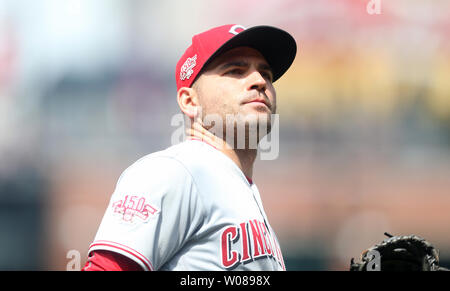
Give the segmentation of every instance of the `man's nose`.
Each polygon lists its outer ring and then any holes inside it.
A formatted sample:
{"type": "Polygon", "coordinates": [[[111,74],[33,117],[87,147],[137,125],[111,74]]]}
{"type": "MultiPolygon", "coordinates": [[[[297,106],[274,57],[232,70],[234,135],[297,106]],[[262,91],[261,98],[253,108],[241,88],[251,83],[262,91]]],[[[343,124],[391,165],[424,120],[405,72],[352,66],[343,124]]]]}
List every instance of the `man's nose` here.
{"type": "Polygon", "coordinates": [[[248,75],[249,81],[249,85],[248,89],[251,90],[255,89],[256,90],[261,91],[265,91],[267,87],[267,82],[260,72],[256,70],[254,70],[248,75]]]}

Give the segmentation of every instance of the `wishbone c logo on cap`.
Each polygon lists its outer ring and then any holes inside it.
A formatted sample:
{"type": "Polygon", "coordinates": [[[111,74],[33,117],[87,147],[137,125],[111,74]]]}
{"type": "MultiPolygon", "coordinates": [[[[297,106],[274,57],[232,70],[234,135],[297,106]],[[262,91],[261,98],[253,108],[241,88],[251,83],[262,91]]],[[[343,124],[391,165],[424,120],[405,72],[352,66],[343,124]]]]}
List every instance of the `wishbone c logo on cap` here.
{"type": "Polygon", "coordinates": [[[244,26],[240,25],[234,25],[234,26],[230,28],[229,33],[236,35],[240,32],[242,31],[239,31],[238,33],[237,29],[239,29],[239,28],[243,30],[247,29],[244,26]]]}

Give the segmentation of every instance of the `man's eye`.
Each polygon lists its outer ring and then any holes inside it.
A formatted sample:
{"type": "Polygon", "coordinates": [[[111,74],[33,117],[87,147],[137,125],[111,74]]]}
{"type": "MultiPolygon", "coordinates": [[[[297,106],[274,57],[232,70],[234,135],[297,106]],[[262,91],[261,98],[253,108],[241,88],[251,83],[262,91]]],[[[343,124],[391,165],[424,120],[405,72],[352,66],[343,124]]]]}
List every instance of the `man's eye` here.
{"type": "Polygon", "coordinates": [[[242,74],[242,70],[240,69],[233,69],[228,71],[224,74],[226,74],[237,75],[242,74]]]}

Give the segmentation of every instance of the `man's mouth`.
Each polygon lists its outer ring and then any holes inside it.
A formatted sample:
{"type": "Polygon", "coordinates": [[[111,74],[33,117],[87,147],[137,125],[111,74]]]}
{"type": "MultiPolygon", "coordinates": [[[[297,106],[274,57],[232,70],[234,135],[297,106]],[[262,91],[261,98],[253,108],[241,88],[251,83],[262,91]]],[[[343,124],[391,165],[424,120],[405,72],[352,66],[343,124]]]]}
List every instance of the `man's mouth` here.
{"type": "Polygon", "coordinates": [[[257,98],[253,99],[249,101],[245,102],[245,104],[249,104],[253,103],[258,104],[263,104],[269,108],[269,109],[271,108],[269,103],[263,98],[257,98]]]}

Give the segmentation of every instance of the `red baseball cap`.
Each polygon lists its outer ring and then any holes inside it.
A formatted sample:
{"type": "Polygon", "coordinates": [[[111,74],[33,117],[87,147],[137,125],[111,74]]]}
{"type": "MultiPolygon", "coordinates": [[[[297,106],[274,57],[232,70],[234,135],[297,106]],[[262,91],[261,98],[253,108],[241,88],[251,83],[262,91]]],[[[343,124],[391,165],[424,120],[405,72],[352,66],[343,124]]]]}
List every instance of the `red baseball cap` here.
{"type": "Polygon", "coordinates": [[[193,36],[191,44],[177,63],[175,75],[176,79],[177,90],[183,87],[190,87],[203,68],[217,56],[231,49],[244,46],[253,48],[259,51],[265,58],[272,69],[273,77],[273,82],[280,78],[288,69],[291,65],[296,55],[297,50],[297,46],[293,37],[285,31],[275,27],[267,26],[257,26],[246,29],[243,25],[229,24],[214,28],[193,36]]]}

